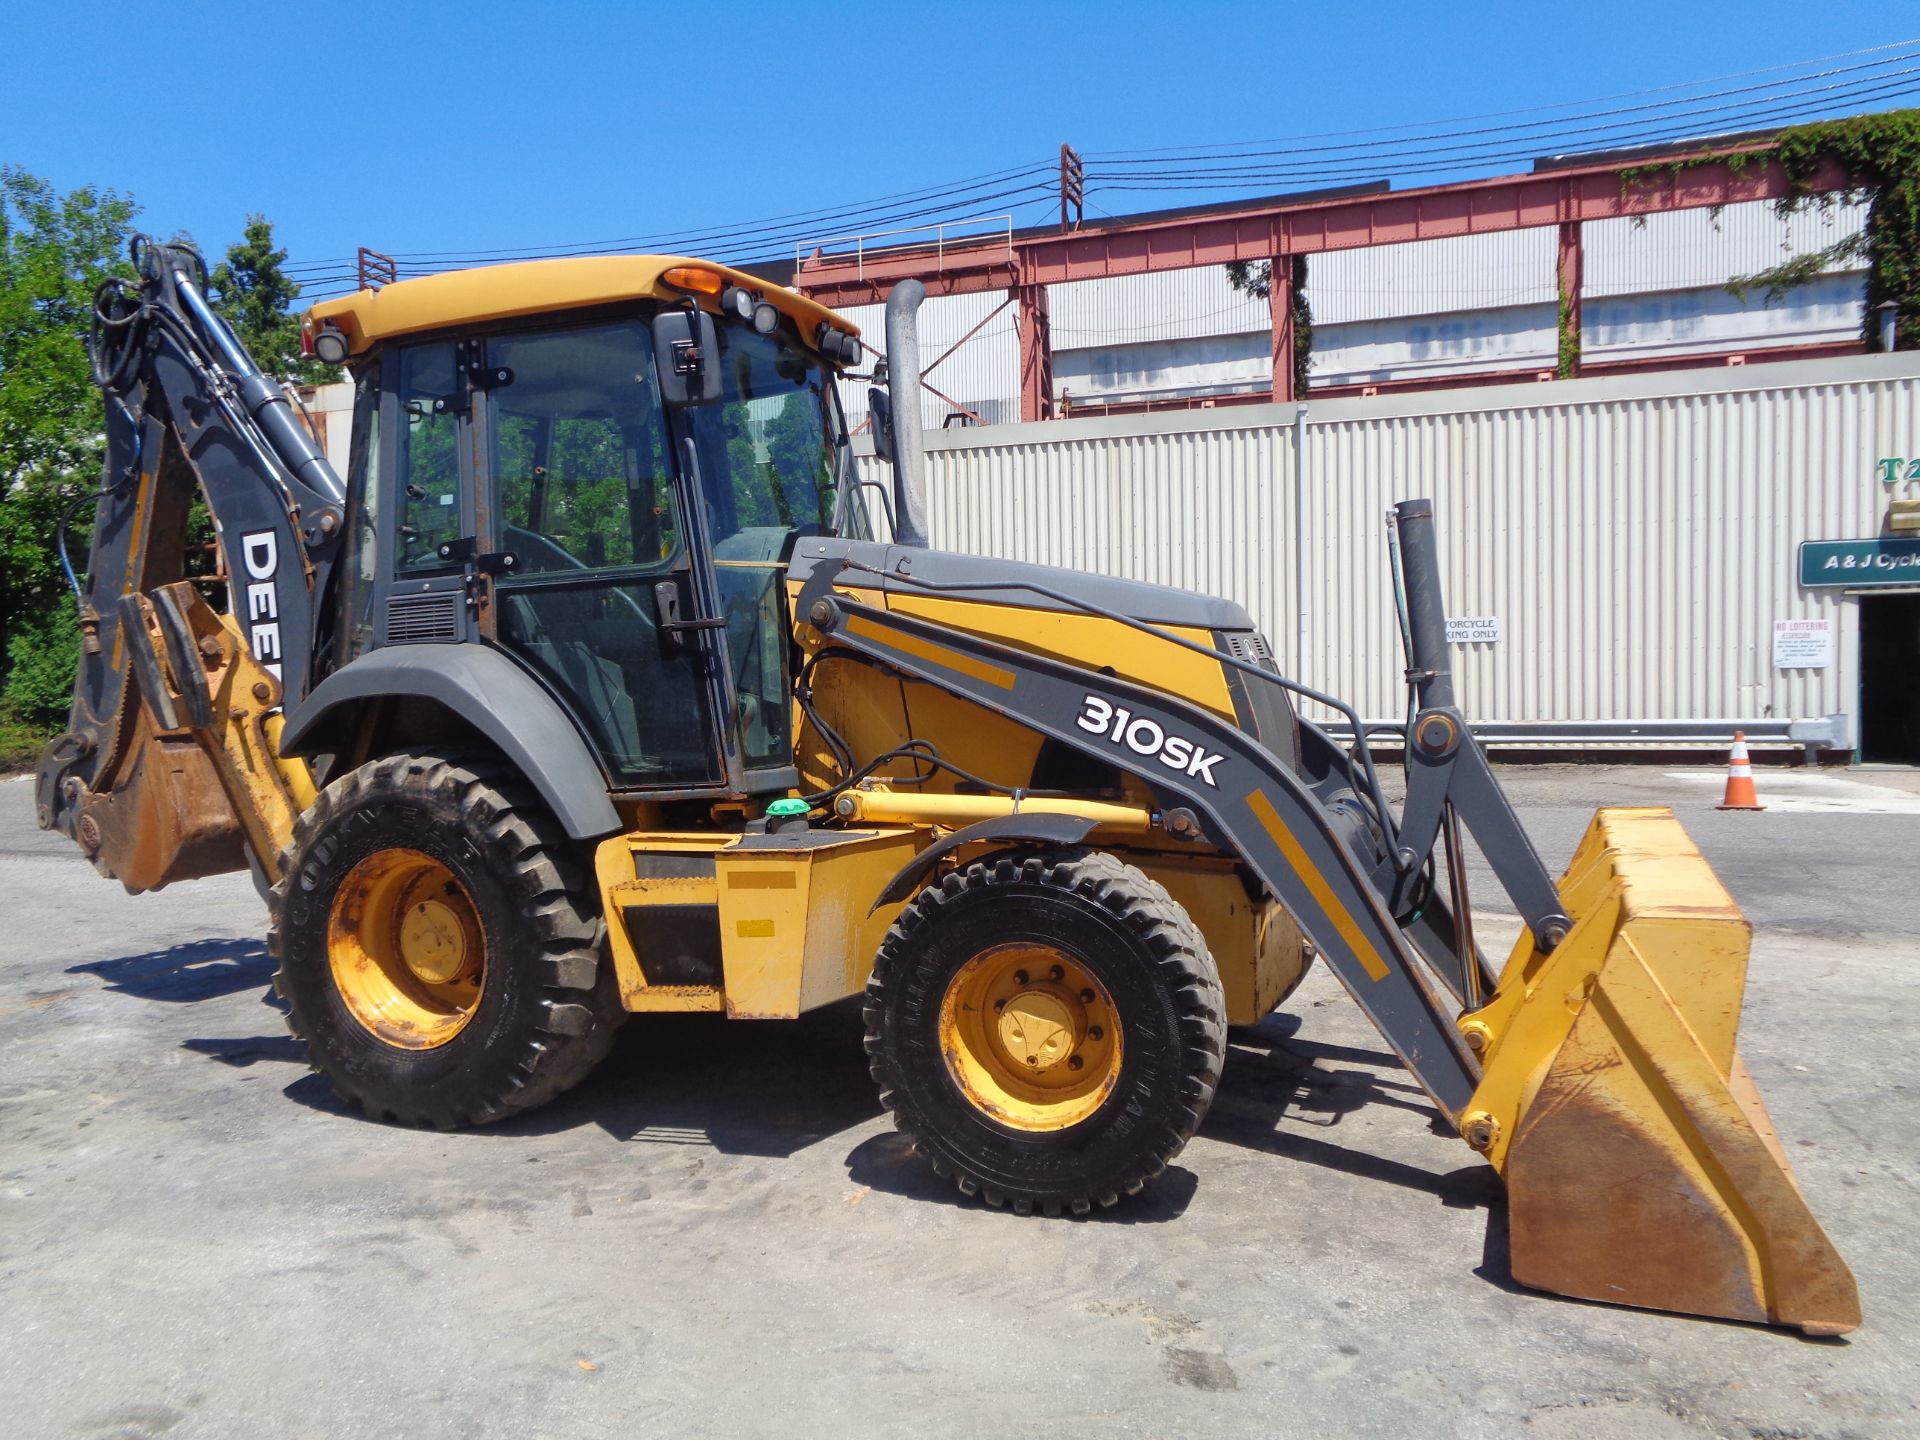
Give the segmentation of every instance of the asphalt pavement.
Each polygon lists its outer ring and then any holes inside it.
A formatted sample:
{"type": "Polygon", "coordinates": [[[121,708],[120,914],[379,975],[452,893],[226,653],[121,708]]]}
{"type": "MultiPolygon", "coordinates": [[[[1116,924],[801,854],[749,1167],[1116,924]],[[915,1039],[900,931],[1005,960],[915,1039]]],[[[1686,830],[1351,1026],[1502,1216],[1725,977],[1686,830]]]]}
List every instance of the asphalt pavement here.
{"type": "MultiPolygon", "coordinates": [[[[1841,1341],[1583,1303],[1522,1291],[1505,1272],[1501,1189],[1483,1162],[1438,1128],[1423,1096],[1324,970],[1259,1028],[1236,1035],[1217,1104],[1199,1136],[1147,1196],[1087,1221],[1024,1219],[964,1200],[903,1153],[871,1093],[851,1004],[785,1023],[642,1016],[586,1085],[534,1117],[453,1136],[390,1128],[342,1111],[288,1037],[270,994],[263,907],[243,875],[131,898],[32,822],[29,783],[0,780],[0,1434],[22,1437],[805,1435],[1681,1437],[1885,1437],[1920,1434],[1920,1123],[1910,1059],[1920,1006],[1920,784],[1911,772],[1760,772],[1764,814],[1719,813],[1717,771],[1654,766],[1507,770],[1520,813],[1555,868],[1569,855],[1595,803],[1672,803],[1757,928],[1741,1044],[1813,1206],[1860,1279],[1866,1324],[1841,1341]]],[[[1483,940],[1512,927],[1482,874],[1483,940]]]]}

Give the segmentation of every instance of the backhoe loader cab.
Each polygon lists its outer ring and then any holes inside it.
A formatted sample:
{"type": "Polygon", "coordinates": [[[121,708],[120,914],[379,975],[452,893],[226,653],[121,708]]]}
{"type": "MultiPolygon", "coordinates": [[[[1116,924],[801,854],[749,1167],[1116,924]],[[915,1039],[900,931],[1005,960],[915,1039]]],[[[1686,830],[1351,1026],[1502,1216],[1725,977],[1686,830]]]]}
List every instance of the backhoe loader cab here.
{"type": "MultiPolygon", "coordinates": [[[[569,719],[614,793],[660,800],[785,795],[797,782],[792,744],[790,648],[779,581],[794,540],[805,535],[867,534],[829,363],[810,336],[842,332],[797,296],[713,315],[684,307],[745,292],[750,279],[708,267],[642,260],[561,262],[572,273],[554,276],[535,265],[408,283],[317,307],[314,324],[347,337],[358,392],[337,620],[336,673],[391,647],[478,643],[506,659],[569,719]],[[425,299],[405,293],[414,285],[439,288],[425,299]]],[[[346,721],[321,710],[301,728],[335,730],[346,721]]],[[[429,663],[423,652],[396,651],[392,664],[429,663]]]]}
{"type": "Polygon", "coordinates": [[[927,548],[911,281],[888,300],[888,540],[873,538],[834,383],[863,351],[851,326],[800,296],[723,266],[664,256],[537,262],[404,281],[315,306],[306,323],[316,353],[346,359],[357,390],[351,465],[343,482],[206,303],[197,255],[157,244],[136,249],[140,281],[102,289],[94,345],[111,444],[81,611],[88,638],[69,728],[42,761],[39,813],[134,891],[250,864],[270,893],[269,938],[291,1027],[339,1093],[377,1117],[448,1128],[519,1114],[579,1081],[628,1011],[704,1011],[772,1020],[859,995],[880,1099],[932,1167],[991,1204],[1076,1214],[1138,1192],[1194,1135],[1219,1081],[1228,1024],[1259,1021],[1323,958],[1454,1128],[1509,1180],[1515,1274],[1564,1294],[1837,1331],[1858,1322],[1852,1279],[1802,1202],[1734,1045],[1747,927],[1669,813],[1605,810],[1557,886],[1509,807],[1451,693],[1431,506],[1395,507],[1413,709],[1406,804],[1390,808],[1370,757],[1296,714],[1294,696],[1354,712],[1285,675],[1241,606],[1186,591],[927,548]],[[1516,953],[1497,974],[1474,942],[1461,858],[1465,826],[1527,923],[1516,953]],[[218,524],[230,604],[216,611],[177,565],[186,507],[197,484],[218,524]]]}

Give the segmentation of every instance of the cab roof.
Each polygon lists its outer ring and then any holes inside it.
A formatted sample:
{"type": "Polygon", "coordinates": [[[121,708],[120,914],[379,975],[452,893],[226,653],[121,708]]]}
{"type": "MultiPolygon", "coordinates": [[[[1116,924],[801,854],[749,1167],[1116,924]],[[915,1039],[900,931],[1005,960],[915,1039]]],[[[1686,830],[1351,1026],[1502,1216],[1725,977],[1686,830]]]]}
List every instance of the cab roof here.
{"type": "MultiPolygon", "coordinates": [[[[317,303],[308,310],[305,325],[309,333],[328,323],[346,334],[351,354],[360,354],[387,339],[472,324],[642,299],[686,300],[690,292],[663,282],[669,269],[686,266],[717,273],[723,281],[755,292],[794,321],[801,337],[811,346],[822,321],[855,336],[857,326],[799,293],[719,263],[687,257],[659,255],[626,255],[537,260],[468,269],[404,280],[317,303]]],[[[695,294],[704,308],[717,309],[717,296],[695,294]]]]}

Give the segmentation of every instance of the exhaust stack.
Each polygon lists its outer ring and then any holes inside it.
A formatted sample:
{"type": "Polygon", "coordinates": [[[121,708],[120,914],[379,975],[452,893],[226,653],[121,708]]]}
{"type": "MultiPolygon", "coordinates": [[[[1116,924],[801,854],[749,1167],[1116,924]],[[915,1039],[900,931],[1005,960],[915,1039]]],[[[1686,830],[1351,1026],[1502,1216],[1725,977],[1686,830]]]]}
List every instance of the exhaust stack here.
{"type": "Polygon", "coordinates": [[[926,295],[924,284],[909,278],[894,287],[886,303],[885,321],[894,459],[896,543],[925,549],[929,544],[925,491],[925,467],[922,428],[917,312],[926,295]]]}

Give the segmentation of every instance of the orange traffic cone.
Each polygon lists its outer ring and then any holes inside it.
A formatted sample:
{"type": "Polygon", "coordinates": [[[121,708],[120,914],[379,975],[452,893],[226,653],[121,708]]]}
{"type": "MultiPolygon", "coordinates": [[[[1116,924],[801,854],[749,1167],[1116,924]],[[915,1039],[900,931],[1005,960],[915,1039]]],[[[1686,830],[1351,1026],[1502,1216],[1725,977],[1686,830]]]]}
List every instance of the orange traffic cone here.
{"type": "Polygon", "coordinates": [[[1717,808],[1721,810],[1764,810],[1764,806],[1758,802],[1750,759],[1743,732],[1736,731],[1729,756],[1727,781],[1723,801],[1717,808]]]}

